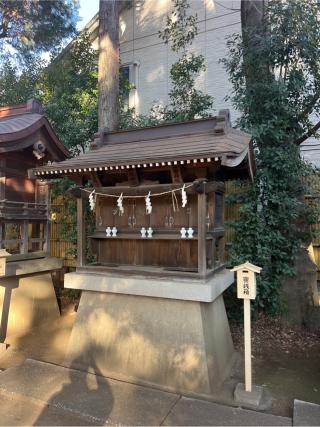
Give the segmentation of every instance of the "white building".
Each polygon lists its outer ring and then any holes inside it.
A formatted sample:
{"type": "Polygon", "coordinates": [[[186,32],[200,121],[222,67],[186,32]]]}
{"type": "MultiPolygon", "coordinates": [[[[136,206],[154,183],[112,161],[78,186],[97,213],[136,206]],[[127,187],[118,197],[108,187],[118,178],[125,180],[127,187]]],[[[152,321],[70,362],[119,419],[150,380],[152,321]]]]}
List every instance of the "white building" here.
{"type": "MultiPolygon", "coordinates": [[[[159,38],[159,30],[163,29],[167,15],[172,7],[172,0],[134,0],[133,6],[123,11],[120,18],[120,47],[121,63],[128,75],[130,80],[136,87],[129,95],[129,107],[135,107],[137,113],[146,114],[155,103],[168,104],[168,93],[170,89],[170,67],[177,59],[177,55],[172,52],[169,46],[159,38]]],[[[240,19],[240,0],[189,0],[190,5],[189,14],[197,14],[199,33],[192,45],[190,50],[204,55],[206,59],[207,70],[198,78],[197,87],[206,93],[214,97],[214,109],[217,113],[219,109],[230,108],[230,102],[226,102],[224,98],[231,89],[226,72],[219,60],[226,56],[226,37],[241,30],[240,19]]],[[[93,45],[98,50],[98,13],[84,28],[92,35],[93,45]]],[[[235,114],[230,114],[233,119],[235,114]]]]}
{"type": "MultiPolygon", "coordinates": [[[[164,28],[166,17],[172,9],[172,0],[134,0],[132,7],[126,9],[121,13],[120,22],[120,51],[122,67],[135,87],[129,94],[129,106],[134,108],[138,114],[147,114],[152,106],[157,103],[167,105],[170,86],[170,67],[177,59],[177,55],[172,52],[169,46],[159,38],[159,30],[164,28]]],[[[238,114],[229,102],[224,99],[232,90],[227,74],[223,66],[219,61],[227,55],[226,41],[229,35],[241,32],[240,0],[189,0],[190,5],[189,14],[197,14],[199,32],[190,49],[205,56],[207,69],[197,80],[197,87],[214,98],[213,110],[217,113],[221,109],[229,108],[233,124],[238,114]]],[[[301,151],[305,159],[320,167],[320,146],[316,140],[311,138],[301,146],[301,151]]],[[[84,28],[92,37],[93,46],[98,50],[98,13],[84,28]]]]}

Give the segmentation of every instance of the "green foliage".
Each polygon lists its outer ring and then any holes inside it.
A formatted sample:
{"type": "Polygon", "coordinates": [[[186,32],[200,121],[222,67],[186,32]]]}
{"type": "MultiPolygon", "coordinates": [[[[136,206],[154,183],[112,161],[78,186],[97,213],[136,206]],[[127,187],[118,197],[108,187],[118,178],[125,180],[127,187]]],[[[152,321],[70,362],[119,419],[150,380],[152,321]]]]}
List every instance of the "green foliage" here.
{"type": "Polygon", "coordinates": [[[298,142],[305,138],[306,132],[312,133],[313,124],[310,115],[318,115],[320,106],[320,26],[318,18],[319,7],[317,1],[301,0],[299,2],[270,0],[267,4],[264,24],[259,32],[235,35],[228,41],[229,55],[223,60],[233,86],[233,94],[231,98],[235,106],[242,114],[239,120],[240,127],[253,135],[257,171],[255,179],[249,190],[238,194],[241,198],[241,220],[233,224],[237,234],[230,250],[231,264],[235,265],[247,260],[263,267],[263,272],[258,280],[258,294],[256,305],[270,313],[275,314],[281,309],[281,300],[279,294],[282,278],[294,274],[294,263],[298,247],[310,238],[309,226],[318,214],[305,206],[303,197],[305,190],[302,176],[312,172],[312,168],[304,163],[300,156],[298,142]]]}
{"type": "Polygon", "coordinates": [[[78,17],[78,2],[74,0],[57,0],[53,1],[41,0],[0,0],[0,55],[5,53],[6,49],[9,45],[20,57],[30,56],[30,54],[43,51],[50,51],[58,48],[64,39],[75,34],[78,17]]]}
{"type": "MultiPolygon", "coordinates": [[[[188,10],[190,6],[186,0],[173,0],[173,13],[167,17],[166,25],[163,31],[160,31],[160,36],[166,43],[170,43],[172,51],[179,54],[182,53],[181,57],[171,66],[170,75],[172,84],[172,88],[169,93],[170,105],[156,112],[163,117],[164,121],[177,121],[190,120],[196,118],[208,116],[212,107],[213,101],[211,96],[205,94],[201,91],[196,89],[196,80],[200,73],[206,70],[204,55],[198,55],[188,52],[188,48],[192,45],[194,39],[198,33],[197,22],[197,15],[188,15],[188,10]]],[[[155,113],[154,109],[151,113],[155,113]]]]}
{"type": "Polygon", "coordinates": [[[2,106],[19,104],[25,102],[33,97],[37,96],[37,85],[41,71],[45,64],[39,59],[35,60],[31,59],[26,62],[26,67],[19,73],[16,66],[11,60],[5,60],[0,69],[0,105],[2,106]]]}
{"type": "Polygon", "coordinates": [[[39,90],[39,96],[44,106],[45,113],[48,117],[63,143],[71,150],[73,155],[78,154],[86,149],[93,138],[98,126],[97,121],[97,104],[98,100],[97,77],[97,60],[96,53],[92,48],[89,35],[86,32],[74,41],[70,49],[53,60],[49,66],[44,69],[38,84],[39,90]]]}
{"type": "Polygon", "coordinates": [[[6,60],[0,69],[0,105],[13,105],[25,102],[29,99],[34,97],[40,100],[44,108],[44,112],[50,121],[62,142],[69,148],[74,155],[84,151],[93,137],[97,129],[97,69],[96,54],[91,45],[88,34],[84,34],[73,42],[72,47],[52,61],[48,66],[38,58],[27,60],[22,70],[18,70],[13,61],[6,60]]]}
{"type": "Polygon", "coordinates": [[[187,12],[190,6],[186,0],[173,0],[173,11],[171,16],[167,16],[166,20],[166,24],[164,30],[160,32],[160,36],[167,44],[170,40],[171,45],[171,49],[178,54],[181,50],[185,51],[187,46],[191,44],[198,33],[197,24],[197,15],[188,15],[187,12]]]}

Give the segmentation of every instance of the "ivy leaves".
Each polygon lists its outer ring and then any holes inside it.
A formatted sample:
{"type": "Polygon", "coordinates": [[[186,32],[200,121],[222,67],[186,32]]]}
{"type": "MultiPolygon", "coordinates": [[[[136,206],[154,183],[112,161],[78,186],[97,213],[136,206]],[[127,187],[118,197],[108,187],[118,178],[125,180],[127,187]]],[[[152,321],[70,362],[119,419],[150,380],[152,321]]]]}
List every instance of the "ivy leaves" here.
{"type": "Polygon", "coordinates": [[[315,0],[300,0],[299,2],[270,0],[267,5],[263,25],[252,32],[248,31],[243,34],[244,39],[239,35],[233,36],[228,42],[228,57],[223,60],[233,86],[232,102],[242,114],[238,124],[253,135],[256,157],[257,172],[254,182],[249,189],[239,194],[242,200],[240,220],[232,225],[237,232],[230,251],[232,265],[248,260],[263,267],[263,272],[258,279],[258,296],[255,305],[273,314],[281,310],[280,288],[283,277],[294,274],[295,257],[298,247],[310,237],[309,228],[311,221],[316,219],[317,215],[310,215],[312,209],[305,206],[304,199],[305,188],[302,177],[313,171],[301,158],[297,141],[303,140],[305,133],[313,127],[312,114],[316,116],[319,112],[320,50],[320,24],[318,19],[319,5],[315,0]]]}

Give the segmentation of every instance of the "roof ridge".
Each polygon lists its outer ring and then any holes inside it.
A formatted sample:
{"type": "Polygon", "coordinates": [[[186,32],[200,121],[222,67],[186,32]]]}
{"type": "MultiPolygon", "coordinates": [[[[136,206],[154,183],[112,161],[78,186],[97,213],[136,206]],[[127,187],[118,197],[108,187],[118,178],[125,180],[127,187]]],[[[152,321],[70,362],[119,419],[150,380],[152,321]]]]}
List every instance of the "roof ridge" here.
{"type": "Polygon", "coordinates": [[[6,106],[0,107],[0,119],[15,116],[23,115],[32,113],[43,114],[42,104],[38,100],[34,99],[29,99],[26,103],[9,106],[6,106]]]}

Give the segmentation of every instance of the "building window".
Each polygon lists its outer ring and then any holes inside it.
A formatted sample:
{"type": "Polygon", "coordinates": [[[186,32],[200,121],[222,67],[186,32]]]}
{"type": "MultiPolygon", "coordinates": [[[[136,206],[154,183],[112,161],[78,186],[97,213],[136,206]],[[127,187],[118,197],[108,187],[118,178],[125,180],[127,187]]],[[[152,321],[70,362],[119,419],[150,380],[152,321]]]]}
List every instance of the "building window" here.
{"type": "Polygon", "coordinates": [[[130,67],[131,66],[127,65],[125,66],[121,66],[120,69],[120,94],[123,105],[125,109],[129,109],[129,104],[130,86],[131,86],[130,79],[130,67]]]}
{"type": "Polygon", "coordinates": [[[134,101],[135,97],[135,92],[137,88],[137,74],[138,62],[133,62],[135,63],[123,64],[120,68],[120,84],[122,100],[123,104],[125,108],[132,108],[136,106],[134,101]]]}

